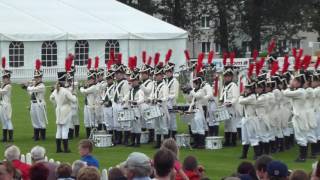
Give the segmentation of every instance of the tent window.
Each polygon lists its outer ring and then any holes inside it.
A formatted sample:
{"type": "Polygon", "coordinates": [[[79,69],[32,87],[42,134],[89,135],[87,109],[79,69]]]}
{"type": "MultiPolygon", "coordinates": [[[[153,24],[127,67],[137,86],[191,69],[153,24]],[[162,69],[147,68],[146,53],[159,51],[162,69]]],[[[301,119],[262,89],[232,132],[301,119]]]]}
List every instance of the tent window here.
{"type": "Polygon", "coordinates": [[[81,66],[87,64],[87,63],[89,56],[89,45],[88,41],[84,40],[78,40],[75,44],[75,62],[74,60],[75,65],[77,65],[81,66]]]}
{"type": "Polygon", "coordinates": [[[12,67],[19,67],[24,66],[24,46],[23,42],[18,41],[14,41],[10,43],[9,48],[9,66],[12,67]]]}
{"type": "Polygon", "coordinates": [[[119,42],[118,40],[107,40],[106,44],[105,45],[105,59],[106,61],[109,60],[110,53],[113,49],[113,51],[115,55],[116,58],[117,56],[118,55],[120,51],[120,47],[119,42]]]}
{"type": "Polygon", "coordinates": [[[42,45],[42,53],[41,51],[42,59],[42,65],[45,66],[49,67],[52,66],[56,66],[57,64],[57,45],[55,41],[44,41],[42,45]]]}

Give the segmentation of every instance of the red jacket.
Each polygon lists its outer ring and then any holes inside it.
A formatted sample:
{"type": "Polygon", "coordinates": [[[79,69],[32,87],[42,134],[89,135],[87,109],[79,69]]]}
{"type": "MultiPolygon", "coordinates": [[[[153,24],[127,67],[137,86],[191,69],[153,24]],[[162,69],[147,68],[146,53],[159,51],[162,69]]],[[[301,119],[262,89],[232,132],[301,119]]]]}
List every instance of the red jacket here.
{"type": "Polygon", "coordinates": [[[22,162],[19,160],[13,160],[12,163],[15,168],[21,172],[22,178],[24,180],[29,180],[29,170],[31,166],[27,164],[22,162]]]}
{"type": "Polygon", "coordinates": [[[189,179],[190,180],[200,180],[200,176],[198,172],[194,171],[184,171],[187,176],[189,179]]]}

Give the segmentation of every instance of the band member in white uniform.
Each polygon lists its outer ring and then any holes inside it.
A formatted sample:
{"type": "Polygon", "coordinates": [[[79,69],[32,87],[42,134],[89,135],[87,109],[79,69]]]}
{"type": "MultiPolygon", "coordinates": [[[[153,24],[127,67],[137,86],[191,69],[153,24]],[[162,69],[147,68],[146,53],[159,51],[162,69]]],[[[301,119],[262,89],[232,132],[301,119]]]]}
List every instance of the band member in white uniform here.
{"type": "MultiPolygon", "coordinates": [[[[152,68],[151,66],[144,64],[140,70],[140,77],[141,83],[140,88],[144,93],[144,102],[145,103],[141,104],[141,108],[142,112],[147,108],[148,108],[149,104],[147,103],[151,93],[153,89],[154,84],[153,80],[150,79],[150,75],[152,68]]],[[[154,121],[150,121],[146,122],[146,120],[142,117],[141,121],[142,125],[142,129],[148,129],[149,133],[149,143],[153,142],[154,138],[154,121]]]]}
{"type": "Polygon", "coordinates": [[[174,107],[176,104],[176,102],[179,96],[179,83],[177,79],[173,76],[175,64],[170,62],[164,67],[164,73],[165,71],[167,85],[169,90],[167,106],[168,106],[169,115],[168,124],[169,132],[169,136],[175,139],[175,136],[177,132],[177,127],[176,114],[173,109],[173,105],[174,107]]]}
{"type": "Polygon", "coordinates": [[[266,88],[265,88],[267,99],[268,106],[267,107],[268,117],[270,128],[270,143],[271,153],[273,153],[277,152],[277,147],[275,130],[272,127],[272,123],[274,123],[274,107],[273,107],[275,103],[275,97],[273,91],[274,87],[276,86],[276,82],[269,79],[268,79],[266,83],[266,88]]]}
{"type": "Polygon", "coordinates": [[[104,69],[100,68],[97,71],[97,82],[96,84],[98,91],[96,98],[97,98],[96,101],[97,101],[95,109],[96,120],[98,124],[98,130],[105,130],[104,123],[105,125],[103,114],[104,116],[103,109],[103,108],[100,102],[102,101],[102,99],[106,85],[105,81],[104,80],[104,69]]]}
{"type": "Polygon", "coordinates": [[[96,85],[95,86],[96,77],[96,73],[94,70],[90,70],[87,74],[87,79],[86,84],[82,87],[80,87],[80,92],[85,95],[84,116],[84,125],[86,129],[86,138],[89,138],[91,133],[91,128],[93,128],[97,127],[97,122],[95,118],[95,117],[96,97],[98,93],[98,89],[96,85]]]}
{"type": "Polygon", "coordinates": [[[315,115],[317,123],[317,129],[316,133],[317,137],[317,144],[318,148],[317,149],[317,153],[320,153],[320,120],[320,73],[316,71],[315,71],[313,75],[312,87],[314,88],[314,93],[315,99],[314,103],[315,111],[315,115]]]}
{"type": "Polygon", "coordinates": [[[126,145],[128,144],[128,140],[130,135],[130,129],[122,127],[118,121],[118,112],[122,110],[123,110],[124,102],[124,98],[129,92],[130,87],[127,80],[125,78],[125,69],[124,65],[120,64],[113,64],[112,69],[115,73],[115,81],[116,79],[115,86],[115,92],[114,94],[112,108],[113,106],[113,115],[115,131],[115,140],[116,144],[122,144],[122,129],[124,132],[124,139],[123,143],[126,145]]]}
{"type": "Polygon", "coordinates": [[[106,124],[106,130],[107,130],[109,134],[114,134],[114,126],[113,115],[112,102],[115,90],[114,77],[114,72],[110,70],[108,70],[105,77],[106,79],[106,86],[102,100],[103,111],[104,113],[104,121],[106,124]]]}
{"type": "Polygon", "coordinates": [[[168,96],[169,91],[168,88],[167,84],[164,80],[163,78],[164,74],[163,70],[163,66],[164,65],[160,64],[155,67],[154,73],[155,79],[154,87],[149,98],[152,103],[153,104],[158,105],[160,108],[161,113],[162,112],[163,116],[159,118],[154,120],[155,128],[156,139],[156,143],[155,148],[160,148],[161,144],[161,136],[164,135],[164,139],[168,138],[168,132],[169,134],[168,127],[168,122],[169,114],[167,106],[168,96]]]}
{"type": "Polygon", "coordinates": [[[292,119],[295,136],[296,141],[299,146],[299,155],[296,160],[296,162],[305,162],[307,157],[308,133],[310,129],[309,123],[306,114],[307,110],[305,107],[306,91],[303,87],[305,82],[306,82],[305,75],[303,74],[297,74],[291,82],[290,85],[290,89],[288,89],[284,91],[284,95],[289,98],[292,104],[293,110],[293,117],[292,119]]]}
{"type": "Polygon", "coordinates": [[[48,122],[46,112],[46,104],[44,98],[46,89],[44,83],[42,82],[42,78],[43,74],[39,67],[34,72],[34,80],[27,88],[27,90],[31,97],[31,102],[30,111],[32,123],[34,130],[34,140],[37,141],[39,140],[39,136],[41,136],[41,139],[44,140],[46,139],[46,127],[48,122]]]}
{"type": "Polygon", "coordinates": [[[238,102],[239,94],[239,89],[235,82],[233,82],[233,79],[234,73],[231,67],[225,67],[225,70],[223,74],[224,78],[224,87],[222,91],[222,93],[220,97],[220,101],[227,109],[231,116],[230,120],[225,121],[225,125],[224,129],[225,133],[225,141],[224,146],[236,146],[237,135],[237,131],[236,127],[237,125],[236,110],[235,106],[238,102]]]}
{"type": "Polygon", "coordinates": [[[213,90],[210,84],[205,81],[203,81],[201,85],[201,87],[204,91],[205,94],[201,101],[202,101],[201,103],[203,104],[203,108],[205,117],[205,120],[203,122],[206,135],[207,137],[208,133],[208,129],[209,130],[207,121],[208,115],[208,106],[209,100],[210,102],[213,98],[213,90]]]}
{"type": "Polygon", "coordinates": [[[2,77],[2,83],[0,89],[0,118],[2,126],[3,134],[2,142],[8,142],[6,141],[13,142],[13,133],[12,116],[11,97],[11,92],[12,88],[10,79],[11,75],[11,71],[7,70],[3,70],[2,77]],[[8,137],[8,133],[9,135],[9,140],[8,137]]]}
{"type": "Polygon", "coordinates": [[[255,88],[255,83],[249,82],[248,83],[245,87],[245,92],[239,98],[239,103],[243,106],[244,110],[244,116],[242,119],[242,143],[243,147],[241,159],[243,159],[247,158],[248,149],[250,144],[253,147],[254,151],[254,159],[256,159],[260,155],[259,138],[258,133],[260,129],[259,127],[258,120],[256,114],[256,96],[254,88],[255,88]]]}
{"type": "Polygon", "coordinates": [[[130,80],[131,88],[129,92],[130,93],[125,96],[125,101],[127,109],[128,108],[132,108],[134,111],[134,118],[135,118],[131,123],[131,144],[128,146],[132,146],[139,147],[140,145],[140,141],[142,128],[141,125],[141,105],[144,101],[144,94],[140,87],[139,72],[136,68],[132,73],[129,79],[130,80]]]}
{"type": "Polygon", "coordinates": [[[54,103],[55,107],[56,121],[57,126],[56,137],[56,152],[58,153],[62,152],[61,145],[61,140],[63,141],[64,153],[69,153],[71,152],[68,147],[68,134],[70,123],[72,116],[72,109],[71,105],[77,101],[76,96],[71,93],[68,89],[63,86],[65,86],[66,76],[67,76],[66,72],[58,72],[58,81],[56,85],[55,89],[50,96],[50,100],[54,103]]]}

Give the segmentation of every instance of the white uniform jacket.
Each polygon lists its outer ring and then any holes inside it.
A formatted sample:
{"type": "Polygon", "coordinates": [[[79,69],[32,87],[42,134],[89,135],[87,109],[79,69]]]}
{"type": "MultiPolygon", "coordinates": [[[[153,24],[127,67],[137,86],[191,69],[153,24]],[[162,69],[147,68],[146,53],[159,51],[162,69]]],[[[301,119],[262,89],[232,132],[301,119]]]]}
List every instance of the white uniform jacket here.
{"type": "Polygon", "coordinates": [[[167,82],[168,87],[169,91],[168,100],[168,109],[173,109],[173,106],[175,106],[179,95],[179,84],[178,80],[174,77],[172,78],[168,81],[167,82]]]}
{"type": "Polygon", "coordinates": [[[11,100],[11,91],[12,87],[11,84],[5,84],[7,85],[3,85],[0,89],[0,106],[3,111],[0,113],[6,113],[6,117],[9,119],[13,118],[12,117],[12,113],[11,100]]]}

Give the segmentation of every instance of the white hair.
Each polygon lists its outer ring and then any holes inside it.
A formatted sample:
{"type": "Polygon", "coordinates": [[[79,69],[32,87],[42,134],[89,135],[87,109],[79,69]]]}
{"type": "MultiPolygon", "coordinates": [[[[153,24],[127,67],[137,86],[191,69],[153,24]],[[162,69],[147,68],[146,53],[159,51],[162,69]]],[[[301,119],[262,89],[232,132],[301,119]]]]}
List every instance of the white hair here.
{"type": "Polygon", "coordinates": [[[34,161],[43,160],[45,157],[46,151],[44,147],[40,146],[36,146],[32,148],[30,154],[31,152],[31,157],[34,161]]]}
{"type": "Polygon", "coordinates": [[[8,161],[19,160],[20,158],[20,150],[17,146],[13,145],[11,146],[10,146],[5,150],[4,155],[7,161],[8,159],[8,161]]]}
{"type": "Polygon", "coordinates": [[[77,160],[73,162],[72,165],[72,176],[75,177],[76,177],[81,168],[88,166],[86,165],[88,164],[84,161],[80,160],[77,160]]]}

